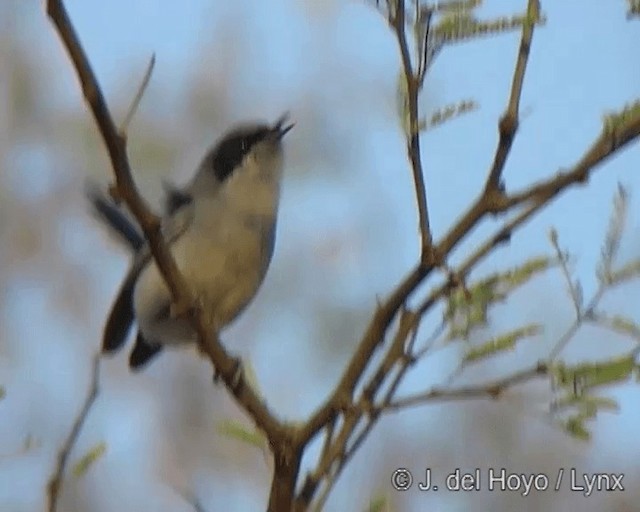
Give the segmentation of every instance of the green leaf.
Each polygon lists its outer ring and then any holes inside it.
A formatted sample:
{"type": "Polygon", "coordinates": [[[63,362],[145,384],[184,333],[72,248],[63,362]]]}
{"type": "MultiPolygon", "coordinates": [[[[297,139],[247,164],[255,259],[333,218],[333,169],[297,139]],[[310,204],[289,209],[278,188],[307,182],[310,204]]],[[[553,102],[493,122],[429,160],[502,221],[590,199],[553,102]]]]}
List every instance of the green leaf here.
{"type": "Polygon", "coordinates": [[[640,117],[640,98],[634,102],[625,106],[619,111],[606,114],[603,121],[603,131],[606,136],[612,137],[616,135],[616,131],[623,125],[640,117]]]}
{"type": "Polygon", "coordinates": [[[217,431],[222,435],[229,438],[238,440],[247,444],[252,445],[261,449],[264,449],[266,445],[266,438],[261,432],[254,429],[250,430],[239,422],[234,420],[225,420],[218,423],[217,431]]]}
{"type": "Polygon", "coordinates": [[[594,363],[585,363],[571,367],[563,364],[559,364],[553,367],[551,371],[558,385],[565,387],[573,388],[577,392],[581,392],[587,389],[610,384],[626,380],[631,377],[632,372],[637,368],[635,353],[604,362],[594,363]]]}
{"type": "Polygon", "coordinates": [[[96,445],[79,460],[73,467],[72,472],[75,478],[79,478],[85,474],[92,464],[96,462],[106,451],[106,442],[101,442],[96,445]]]}
{"type": "Polygon", "coordinates": [[[596,411],[605,410],[613,412],[618,412],[620,408],[618,403],[615,399],[607,397],[603,397],[591,395],[584,395],[582,402],[583,402],[582,406],[586,412],[592,410],[596,411]]]}
{"type": "Polygon", "coordinates": [[[433,7],[434,12],[443,13],[454,11],[460,12],[463,11],[469,11],[478,7],[482,4],[482,0],[446,0],[442,1],[433,3],[433,7]]]}
{"type": "Polygon", "coordinates": [[[539,334],[542,330],[540,326],[533,324],[503,334],[468,350],[464,357],[464,363],[474,362],[500,352],[513,349],[517,341],[525,337],[529,337],[539,334]]]}
{"type": "Polygon", "coordinates": [[[474,16],[467,11],[460,11],[445,15],[435,29],[436,35],[444,42],[453,43],[480,36],[501,34],[506,32],[520,30],[523,25],[528,24],[543,25],[547,22],[545,16],[535,11],[524,15],[506,16],[484,21],[480,21],[474,16]]]}
{"type": "Polygon", "coordinates": [[[555,407],[559,409],[561,408],[574,407],[581,408],[585,411],[598,410],[607,410],[617,412],[619,409],[619,404],[615,399],[590,395],[579,395],[571,394],[555,402],[555,407]]]}
{"type": "Polygon", "coordinates": [[[624,282],[635,278],[640,277],[640,259],[635,259],[637,260],[633,260],[622,267],[616,270],[612,270],[609,276],[609,282],[612,284],[620,284],[624,282]]]}
{"type": "Polygon", "coordinates": [[[477,18],[466,11],[459,11],[444,15],[436,27],[435,31],[436,35],[444,41],[455,41],[468,38],[473,34],[475,28],[478,24],[477,18]]]}
{"type": "Polygon", "coordinates": [[[387,510],[388,504],[388,499],[384,496],[379,496],[370,501],[369,505],[366,512],[383,512],[387,510]]]}
{"type": "Polygon", "coordinates": [[[618,253],[623,232],[627,217],[628,203],[628,193],[620,184],[613,201],[613,207],[603,247],[601,253],[601,258],[597,273],[598,277],[602,282],[611,283],[612,266],[615,258],[618,253]]]}
{"type": "Polygon", "coordinates": [[[587,441],[591,438],[591,433],[585,428],[584,423],[584,418],[580,415],[576,415],[566,420],[563,426],[566,431],[573,437],[580,440],[587,441]]]}
{"type": "Polygon", "coordinates": [[[433,129],[442,125],[455,118],[473,111],[477,110],[478,106],[476,102],[472,100],[464,100],[454,104],[450,104],[433,112],[428,122],[423,119],[419,124],[419,129],[422,131],[433,129]]]}
{"type": "Polygon", "coordinates": [[[611,328],[628,336],[635,339],[640,340],[640,326],[633,320],[623,316],[619,315],[615,315],[607,319],[606,326],[611,328]]]}
{"type": "Polygon", "coordinates": [[[488,321],[488,309],[494,303],[503,301],[513,290],[527,282],[538,274],[557,264],[557,259],[546,256],[533,257],[521,265],[504,272],[492,274],[467,288],[459,287],[449,294],[447,306],[444,316],[449,325],[448,339],[467,338],[473,329],[487,325],[488,321]]]}

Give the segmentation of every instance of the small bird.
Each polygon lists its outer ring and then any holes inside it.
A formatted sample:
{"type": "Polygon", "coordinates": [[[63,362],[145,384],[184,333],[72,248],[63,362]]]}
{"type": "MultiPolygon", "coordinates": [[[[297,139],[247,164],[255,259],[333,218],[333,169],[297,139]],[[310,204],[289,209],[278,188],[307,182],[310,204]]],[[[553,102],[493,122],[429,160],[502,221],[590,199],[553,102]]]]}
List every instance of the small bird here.
{"type": "MultiPolygon", "coordinates": [[[[168,187],[161,231],[179,270],[217,333],[236,318],[255,296],[265,276],[273,255],[283,166],[283,138],[294,125],[285,114],[273,124],[257,123],[239,125],[222,137],[205,156],[191,182],[184,188],[168,187]]],[[[139,369],[159,353],[164,345],[179,345],[198,341],[188,319],[171,314],[172,297],[141,233],[113,202],[95,191],[89,191],[89,199],[98,214],[134,252],[133,262],[119,290],[104,328],[102,351],[109,354],[122,347],[135,319],[138,331],[129,359],[130,369],[139,369]]]]}

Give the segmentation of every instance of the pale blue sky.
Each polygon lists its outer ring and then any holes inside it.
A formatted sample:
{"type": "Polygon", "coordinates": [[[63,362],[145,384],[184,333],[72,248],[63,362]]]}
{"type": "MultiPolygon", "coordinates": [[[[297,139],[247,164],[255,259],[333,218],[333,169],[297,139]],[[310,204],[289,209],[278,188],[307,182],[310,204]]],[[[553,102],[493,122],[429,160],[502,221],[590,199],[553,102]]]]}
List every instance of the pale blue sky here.
{"type": "MultiPolygon", "coordinates": [[[[394,42],[382,19],[371,9],[355,2],[305,0],[210,2],[72,0],[66,4],[108,98],[125,98],[134,91],[151,53],[156,53],[156,69],[140,115],[156,120],[159,130],[177,137],[182,148],[178,169],[158,169],[158,173],[186,176],[213,137],[225,129],[212,121],[196,134],[180,128],[187,86],[199,77],[211,87],[202,100],[220,109],[220,125],[249,117],[273,117],[288,109],[298,123],[291,135],[278,242],[272,269],[253,307],[225,336],[254,366],[264,394],[285,417],[300,418],[321,401],[343,367],[343,361],[366,322],[366,315],[345,327],[338,340],[330,340],[317,308],[373,308],[376,295],[385,295],[416,259],[417,243],[413,188],[395,110],[397,55],[394,42]],[[325,363],[313,341],[331,342],[335,360],[325,363]],[[302,276],[287,285],[288,275],[302,276]]],[[[164,482],[196,492],[210,510],[260,511],[269,477],[262,455],[244,447],[224,480],[206,457],[226,455],[229,449],[208,446],[196,455],[190,453],[188,421],[176,421],[162,397],[209,396],[208,367],[183,355],[169,354],[142,375],[127,375],[122,357],[103,363],[103,393],[85,428],[76,456],[99,440],[108,440],[108,452],[82,480],[68,484],[82,499],[97,498],[101,510],[191,510],[164,482]],[[245,469],[251,466],[256,493],[245,493],[241,487],[245,469]]],[[[89,355],[98,345],[98,332],[127,260],[83,214],[81,172],[58,169],[24,174],[17,165],[8,179],[31,192],[47,177],[72,176],[78,183],[74,215],[56,227],[65,241],[69,260],[93,276],[95,305],[85,327],[55,316],[55,290],[37,277],[14,279],[9,290],[9,317],[21,363],[3,367],[0,375],[9,392],[0,409],[10,423],[0,422],[0,453],[13,452],[27,429],[43,446],[24,457],[0,459],[0,491],[0,509],[37,510],[42,500],[31,489],[46,478],[51,458],[84,391],[89,355]]],[[[640,97],[640,68],[634,61],[640,42],[640,23],[625,21],[625,2],[573,1],[542,3],[549,22],[536,31],[523,93],[521,127],[503,175],[510,191],[573,165],[600,131],[603,114],[640,97]]],[[[498,119],[506,104],[519,37],[516,33],[446,48],[432,66],[423,103],[427,111],[472,97],[480,109],[422,137],[428,200],[435,237],[441,236],[481,187],[495,150],[498,119]]],[[[555,226],[563,245],[578,256],[575,268],[588,298],[597,284],[593,275],[618,182],[631,190],[628,229],[621,255],[639,257],[640,152],[637,143],[596,172],[588,186],[570,190],[515,236],[511,245],[480,266],[485,271],[517,263],[530,253],[549,253],[548,230],[555,226]]],[[[393,456],[376,445],[389,438],[399,443],[403,432],[435,440],[413,446],[431,460],[449,456],[460,465],[488,464],[486,452],[475,446],[472,425],[485,410],[444,405],[408,413],[377,431],[339,485],[328,510],[362,510],[368,496],[390,491],[386,480],[369,481],[371,464],[387,467],[414,453],[401,445],[393,456]]],[[[544,423],[544,397],[539,414],[520,410],[528,441],[566,448],[568,463],[581,463],[595,470],[618,472],[635,467],[639,421],[636,390],[619,390],[621,414],[598,417],[592,446],[576,445],[544,423]]],[[[47,104],[64,109],[81,109],[80,93],[72,69],[38,1],[16,3],[9,13],[21,39],[41,60],[46,77],[47,104]]],[[[505,329],[527,322],[546,319],[548,342],[571,321],[571,305],[556,274],[514,297],[514,305],[495,314],[495,327],[505,329]]],[[[466,498],[441,494],[431,502],[420,496],[404,496],[400,510],[465,510],[466,498]]],[[[607,305],[638,320],[638,284],[614,295],[607,305]]],[[[407,381],[407,391],[424,384],[424,375],[438,375],[454,362],[450,352],[407,381]]],[[[493,0],[479,12],[487,17],[523,9],[525,3],[493,0]]],[[[488,221],[475,231],[452,259],[457,262],[490,232],[488,221]]],[[[538,351],[524,349],[495,371],[530,361],[538,351]]],[[[597,354],[605,340],[588,332],[583,353],[597,354]]],[[[497,510],[507,502],[483,494],[476,505],[497,510]]],[[[605,496],[581,505],[606,509],[605,496]]],[[[214,398],[231,415],[222,390],[214,398]]],[[[562,496],[567,509],[576,507],[576,497],[562,496]]],[[[528,505],[538,511],[547,502],[541,499],[528,505]]],[[[108,179],[107,167],[91,173],[108,179]]],[[[513,455],[513,470],[525,470],[513,455]]],[[[630,345],[610,342],[619,351],[630,345]]],[[[213,408],[204,397],[206,413],[213,408]]]]}

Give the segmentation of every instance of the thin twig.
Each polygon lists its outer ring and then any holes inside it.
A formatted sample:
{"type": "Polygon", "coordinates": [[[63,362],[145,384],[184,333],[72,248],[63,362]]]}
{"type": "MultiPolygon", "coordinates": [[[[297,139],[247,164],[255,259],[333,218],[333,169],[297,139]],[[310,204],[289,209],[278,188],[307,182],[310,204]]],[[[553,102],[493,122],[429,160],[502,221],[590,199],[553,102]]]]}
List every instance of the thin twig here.
{"type": "MultiPolygon", "coordinates": [[[[545,203],[537,203],[525,209],[510,221],[506,223],[500,228],[482,244],[456,269],[455,273],[462,278],[466,277],[476,265],[496,247],[504,243],[509,240],[512,232],[515,229],[528,220],[532,215],[543,207],[545,203]]],[[[418,306],[417,311],[418,315],[423,315],[433,307],[439,299],[446,295],[450,289],[449,283],[443,283],[429,294],[418,306]]]]}
{"type": "Polygon", "coordinates": [[[412,356],[415,361],[419,360],[432,350],[435,350],[435,345],[440,336],[444,331],[447,325],[447,321],[443,318],[436,328],[432,333],[427,339],[422,347],[414,352],[413,352],[412,356]]]}
{"type": "Polygon", "coordinates": [[[568,261],[569,257],[560,247],[557,236],[554,230],[551,237],[551,241],[560,262],[562,273],[567,285],[574,308],[577,319],[582,315],[582,307],[580,294],[572,280],[568,266],[568,261]]]}
{"type": "Polygon", "coordinates": [[[417,33],[418,39],[417,43],[418,51],[418,69],[416,74],[419,91],[424,86],[424,82],[426,77],[426,73],[433,58],[433,48],[430,48],[431,31],[433,15],[433,9],[428,6],[420,6],[420,2],[416,2],[416,30],[425,32],[423,34],[417,33]]]}
{"type": "Polygon", "coordinates": [[[153,53],[147,67],[143,79],[131,104],[123,122],[119,130],[119,133],[121,137],[125,138],[128,131],[128,127],[136,112],[140,102],[147,87],[155,65],[155,53],[153,53]]]}
{"type": "Polygon", "coordinates": [[[507,158],[510,152],[519,122],[519,107],[523,84],[528,61],[535,24],[539,17],[540,6],[538,0],[528,0],[527,15],[522,27],[522,32],[517,61],[514,70],[510,96],[506,110],[499,122],[499,140],[493,163],[486,182],[485,189],[489,190],[498,191],[501,177],[507,158]]]}
{"type": "Polygon", "coordinates": [[[394,410],[398,410],[428,403],[446,401],[465,400],[477,398],[484,398],[497,399],[509,388],[529,381],[537,377],[548,375],[548,366],[543,362],[538,362],[535,366],[515,373],[509,376],[487,383],[450,389],[433,389],[423,393],[419,393],[401,398],[390,403],[384,407],[384,412],[387,413],[394,410]]]}
{"type": "Polygon", "coordinates": [[[592,298],[584,309],[580,313],[570,327],[556,343],[550,352],[548,358],[550,362],[554,361],[570,341],[584,321],[589,318],[595,308],[600,302],[605,293],[607,288],[604,283],[600,283],[592,298]]]}
{"type": "Polygon", "coordinates": [[[302,428],[301,437],[305,440],[310,439],[329,421],[342,409],[351,402],[353,392],[369,362],[373,353],[383,340],[397,312],[402,306],[407,298],[429,273],[431,269],[425,269],[419,264],[402,281],[387,300],[381,303],[373,316],[345,370],[337,386],[331,395],[315,412],[302,428]]]}
{"type": "Polygon", "coordinates": [[[332,445],[333,437],[337,420],[334,418],[328,423],[326,428],[325,437],[319,460],[320,461],[326,460],[329,455],[329,451],[332,445]]]}
{"type": "Polygon", "coordinates": [[[70,453],[74,446],[91,408],[97,397],[98,392],[100,355],[96,354],[93,358],[90,380],[90,386],[87,395],[66,439],[65,440],[57,455],[55,468],[50,478],[47,486],[48,500],[48,512],[56,512],[60,493],[68,460],[70,453]]]}
{"type": "Polygon", "coordinates": [[[636,324],[626,322],[622,326],[620,321],[614,317],[610,317],[604,313],[598,312],[594,312],[591,316],[585,319],[585,321],[623,335],[630,337],[640,343],[640,329],[636,324]]]}
{"type": "Polygon", "coordinates": [[[512,207],[532,201],[547,201],[556,196],[572,185],[586,184],[592,171],[623,148],[636,140],[640,134],[640,115],[636,114],[622,120],[616,125],[613,131],[603,130],[582,157],[570,171],[558,172],[555,176],[539,182],[519,192],[511,194],[503,201],[500,207],[502,212],[512,207]]]}
{"type": "Polygon", "coordinates": [[[409,127],[407,151],[412,167],[419,218],[421,239],[421,263],[428,264],[434,263],[434,258],[432,236],[429,220],[425,182],[420,151],[420,138],[418,96],[421,82],[414,72],[412,64],[406,35],[405,12],[405,5],[404,0],[397,0],[395,11],[391,15],[391,20],[400,49],[404,76],[406,80],[409,122],[409,127]]]}

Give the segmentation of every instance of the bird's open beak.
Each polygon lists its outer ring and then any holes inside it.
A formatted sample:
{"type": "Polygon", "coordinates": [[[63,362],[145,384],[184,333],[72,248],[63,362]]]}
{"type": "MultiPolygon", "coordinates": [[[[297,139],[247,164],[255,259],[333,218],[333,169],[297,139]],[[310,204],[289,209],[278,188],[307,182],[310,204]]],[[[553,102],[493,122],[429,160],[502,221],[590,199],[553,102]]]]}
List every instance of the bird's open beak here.
{"type": "Polygon", "coordinates": [[[281,116],[275,124],[273,130],[277,133],[278,139],[282,139],[295,125],[295,123],[289,122],[289,112],[287,112],[282,116],[281,116]]]}

